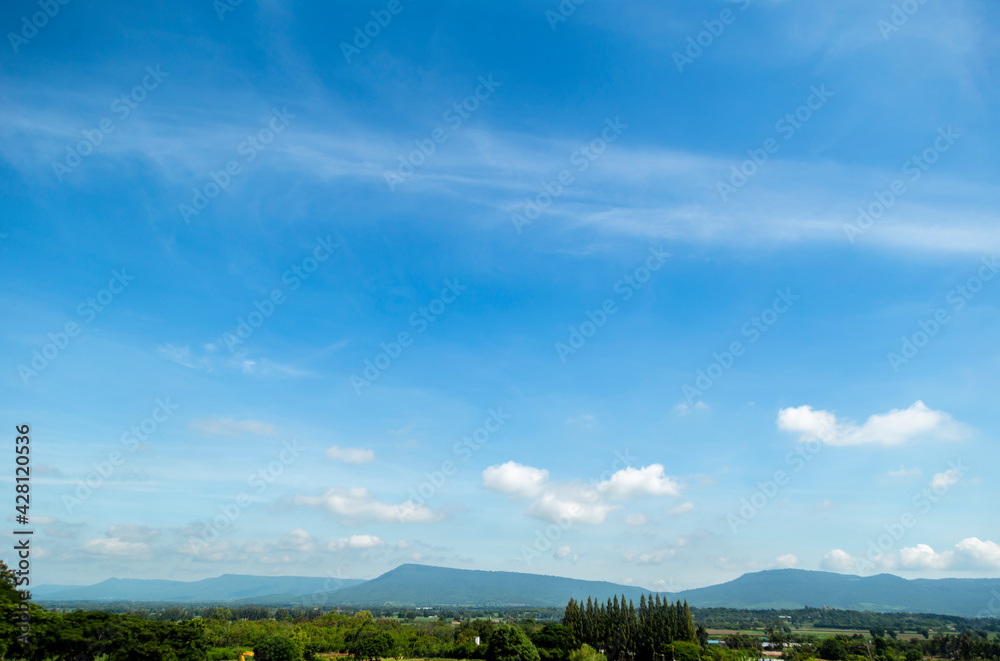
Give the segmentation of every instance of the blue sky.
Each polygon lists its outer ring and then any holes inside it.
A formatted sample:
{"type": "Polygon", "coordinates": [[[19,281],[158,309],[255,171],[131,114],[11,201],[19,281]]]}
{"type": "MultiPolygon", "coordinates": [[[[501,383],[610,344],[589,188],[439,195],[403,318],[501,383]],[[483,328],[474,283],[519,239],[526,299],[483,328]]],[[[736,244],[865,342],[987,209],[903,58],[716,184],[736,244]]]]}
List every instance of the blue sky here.
{"type": "Polygon", "coordinates": [[[90,583],[114,576],[193,580],[229,572],[371,578],[404,562],[567,575],[674,590],[720,582],[749,571],[785,567],[916,577],[1000,576],[996,513],[1000,376],[997,193],[998,7],[985,0],[811,4],[776,1],[663,3],[430,2],[199,2],[157,6],[72,0],[64,5],[15,1],[3,11],[0,143],[3,419],[32,428],[33,574],[37,583],[90,583]]]}

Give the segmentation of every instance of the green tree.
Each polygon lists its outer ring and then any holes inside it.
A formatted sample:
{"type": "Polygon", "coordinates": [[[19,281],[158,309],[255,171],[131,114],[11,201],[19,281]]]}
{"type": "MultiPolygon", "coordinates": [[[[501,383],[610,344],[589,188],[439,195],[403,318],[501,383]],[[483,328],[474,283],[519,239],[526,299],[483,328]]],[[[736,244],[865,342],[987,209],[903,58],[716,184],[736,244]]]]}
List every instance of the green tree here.
{"type": "Polygon", "coordinates": [[[677,641],[672,644],[673,650],[673,658],[676,661],[699,661],[700,657],[700,649],[698,645],[687,641],[677,641]]]}
{"type": "Polygon", "coordinates": [[[521,628],[508,625],[500,625],[490,634],[485,655],[486,661],[540,661],[540,655],[535,646],[521,628]]]}
{"type": "Polygon", "coordinates": [[[575,650],[579,644],[573,631],[568,626],[556,624],[548,624],[531,636],[531,640],[535,645],[543,661],[557,660],[561,661],[566,659],[571,651],[575,650]]]}
{"type": "Polygon", "coordinates": [[[827,638],[820,643],[816,651],[820,657],[828,661],[844,661],[847,657],[847,651],[843,643],[836,638],[827,638]]]}
{"type": "Polygon", "coordinates": [[[602,654],[598,653],[594,648],[584,643],[580,648],[574,651],[569,654],[569,661],[606,661],[606,657],[602,654]]]}
{"type": "Polygon", "coordinates": [[[281,636],[269,636],[258,642],[254,647],[254,661],[300,661],[301,657],[298,650],[293,642],[289,638],[281,636]]]}
{"type": "Polygon", "coordinates": [[[374,661],[391,655],[396,643],[394,636],[385,630],[380,632],[367,635],[358,636],[351,646],[348,651],[356,661],[374,661]]]}

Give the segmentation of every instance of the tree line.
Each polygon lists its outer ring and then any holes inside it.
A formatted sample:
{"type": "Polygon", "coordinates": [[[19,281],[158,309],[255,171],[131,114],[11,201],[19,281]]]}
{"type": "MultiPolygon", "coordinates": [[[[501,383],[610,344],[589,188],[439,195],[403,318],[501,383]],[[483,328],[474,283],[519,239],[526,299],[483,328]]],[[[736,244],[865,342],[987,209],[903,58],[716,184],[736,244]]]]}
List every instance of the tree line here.
{"type": "Polygon", "coordinates": [[[627,659],[637,661],[652,661],[665,658],[672,659],[684,645],[692,646],[700,642],[691,610],[686,601],[673,603],[655,594],[648,597],[641,595],[638,608],[623,595],[620,601],[617,596],[603,604],[588,598],[585,605],[571,598],[564,613],[563,622],[578,640],[604,653],[609,660],[627,659]]]}

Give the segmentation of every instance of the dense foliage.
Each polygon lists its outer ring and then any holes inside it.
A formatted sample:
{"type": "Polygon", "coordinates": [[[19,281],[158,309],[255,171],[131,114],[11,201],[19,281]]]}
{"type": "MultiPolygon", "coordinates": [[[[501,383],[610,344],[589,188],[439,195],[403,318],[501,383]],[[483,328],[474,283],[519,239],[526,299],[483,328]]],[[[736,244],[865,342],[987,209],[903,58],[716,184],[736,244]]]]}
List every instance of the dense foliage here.
{"type": "Polygon", "coordinates": [[[616,597],[605,604],[595,604],[589,597],[585,606],[571,599],[565,610],[563,621],[579,642],[588,644],[598,650],[602,650],[610,661],[626,657],[640,661],[646,661],[672,654],[676,642],[698,643],[697,633],[691,611],[686,603],[677,602],[673,604],[660,598],[658,594],[647,599],[643,594],[637,610],[631,600],[626,601],[624,595],[621,601],[616,597]]]}

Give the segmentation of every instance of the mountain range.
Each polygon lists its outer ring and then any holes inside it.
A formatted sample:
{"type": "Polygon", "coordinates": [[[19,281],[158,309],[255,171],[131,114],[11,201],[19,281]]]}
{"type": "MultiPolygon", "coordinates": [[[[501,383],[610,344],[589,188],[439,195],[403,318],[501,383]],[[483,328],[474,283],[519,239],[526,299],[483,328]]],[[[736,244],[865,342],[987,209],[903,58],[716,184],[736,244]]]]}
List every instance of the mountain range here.
{"type": "MultiPolygon", "coordinates": [[[[455,569],[406,563],[372,580],[337,579],[335,589],[330,589],[331,579],[312,577],[271,577],[228,575],[192,582],[137,579],[110,579],[91,586],[37,586],[32,592],[37,601],[158,601],[181,602],[307,603],[333,605],[456,606],[508,606],[563,607],[570,598],[585,601],[589,597],[604,601],[616,594],[637,602],[640,596],[651,592],[635,586],[525,573],[455,569]]],[[[660,593],[670,600],[684,600],[694,607],[723,607],[747,609],[800,608],[806,606],[893,612],[917,612],[976,617],[1000,599],[1000,579],[904,579],[887,573],[866,577],[817,571],[782,569],[749,573],[726,583],[674,593],[660,593]]]]}
{"type": "Polygon", "coordinates": [[[192,582],[169,580],[111,578],[91,586],[41,585],[32,589],[33,599],[40,601],[129,601],[200,602],[255,602],[262,597],[267,598],[274,597],[274,601],[289,600],[316,593],[329,594],[339,588],[364,583],[361,579],[330,579],[319,577],[278,576],[268,577],[249,575],[226,574],[221,576],[192,582]]]}

